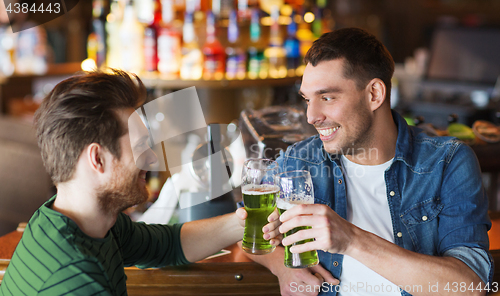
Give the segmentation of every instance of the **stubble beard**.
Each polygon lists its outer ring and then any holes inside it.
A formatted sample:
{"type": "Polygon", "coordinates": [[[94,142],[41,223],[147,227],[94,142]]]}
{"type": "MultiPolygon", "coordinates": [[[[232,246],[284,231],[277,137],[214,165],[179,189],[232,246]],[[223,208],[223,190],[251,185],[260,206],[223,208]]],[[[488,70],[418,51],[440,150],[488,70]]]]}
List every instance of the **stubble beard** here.
{"type": "Polygon", "coordinates": [[[328,147],[328,142],[324,143],[323,144],[327,153],[335,155],[350,155],[354,156],[361,153],[365,153],[369,149],[372,142],[372,131],[371,133],[372,123],[373,123],[369,113],[360,110],[359,112],[365,113],[358,116],[358,121],[355,127],[350,134],[346,134],[346,132],[343,125],[339,130],[344,137],[338,139],[333,139],[333,141],[337,141],[336,145],[332,147],[328,147]]]}
{"type": "Polygon", "coordinates": [[[98,189],[97,194],[100,208],[103,213],[115,215],[130,207],[146,201],[148,197],[148,193],[145,187],[139,183],[139,173],[127,170],[121,163],[117,162],[115,166],[112,179],[109,184],[98,189]]]}

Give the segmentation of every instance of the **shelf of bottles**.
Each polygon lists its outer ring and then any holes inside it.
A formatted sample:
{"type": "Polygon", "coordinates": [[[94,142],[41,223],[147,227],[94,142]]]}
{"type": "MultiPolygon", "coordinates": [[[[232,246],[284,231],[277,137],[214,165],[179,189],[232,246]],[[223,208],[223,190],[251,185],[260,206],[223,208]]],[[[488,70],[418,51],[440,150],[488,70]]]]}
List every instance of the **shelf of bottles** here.
{"type": "Polygon", "coordinates": [[[208,0],[112,0],[110,4],[105,0],[93,0],[92,31],[88,38],[88,59],[82,63],[82,68],[107,67],[117,68],[138,74],[148,87],[181,88],[194,85],[209,87],[242,87],[255,85],[257,81],[265,81],[266,85],[276,86],[293,84],[302,75],[304,67],[301,62],[304,55],[317,37],[330,30],[333,25],[325,0],[317,0],[317,3],[309,2],[315,0],[292,0],[295,2],[282,2],[285,0],[271,0],[258,2],[254,0],[208,0]]]}

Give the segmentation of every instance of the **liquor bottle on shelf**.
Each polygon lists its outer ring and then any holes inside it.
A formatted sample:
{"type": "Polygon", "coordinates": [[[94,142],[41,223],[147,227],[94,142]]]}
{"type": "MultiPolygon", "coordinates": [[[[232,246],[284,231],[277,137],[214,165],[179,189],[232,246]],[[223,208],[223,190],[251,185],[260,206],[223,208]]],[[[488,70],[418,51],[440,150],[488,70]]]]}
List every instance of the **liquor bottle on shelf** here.
{"type": "Polygon", "coordinates": [[[144,70],[144,54],[143,50],[144,28],[142,24],[138,21],[133,4],[133,0],[130,0],[125,8],[123,20],[119,31],[121,44],[121,67],[123,70],[138,74],[144,70]]]}
{"type": "Polygon", "coordinates": [[[249,6],[248,0],[239,0],[237,1],[237,5],[238,17],[240,17],[242,19],[247,19],[251,16],[251,12],[249,6]]]}
{"type": "Polygon", "coordinates": [[[162,0],[161,7],[161,16],[162,20],[158,29],[158,37],[157,41],[158,47],[158,70],[162,77],[169,79],[173,79],[178,78],[181,65],[182,54],[181,51],[181,35],[179,30],[174,23],[175,11],[174,0],[162,0]]]}
{"type": "Polygon", "coordinates": [[[293,9],[297,11],[298,10],[304,7],[305,1],[303,0],[285,0],[285,4],[290,5],[292,8],[293,9]]]}
{"type": "Polygon", "coordinates": [[[91,24],[92,28],[87,41],[87,48],[88,58],[93,59],[96,63],[97,67],[101,67],[105,63],[106,59],[106,37],[105,24],[106,24],[104,8],[105,8],[105,0],[94,0],[93,2],[92,19],[91,24]]]}
{"type": "Polygon", "coordinates": [[[194,13],[201,10],[201,0],[185,0],[185,11],[188,13],[196,14],[194,13]]]}
{"type": "Polygon", "coordinates": [[[136,0],[135,2],[135,6],[134,6],[136,13],[138,21],[144,24],[149,24],[154,21],[155,8],[155,4],[156,0],[136,0]]]}
{"type": "Polygon", "coordinates": [[[107,21],[105,25],[107,36],[107,43],[106,66],[113,68],[120,68],[121,62],[121,44],[119,31],[123,18],[125,4],[123,0],[112,0],[110,7],[110,12],[106,18],[107,21]]]}
{"type": "Polygon", "coordinates": [[[4,24],[0,24],[0,78],[12,75],[15,71],[14,62],[16,43],[16,39],[14,34],[11,29],[4,24]]]}
{"type": "Polygon", "coordinates": [[[318,38],[323,34],[323,26],[322,11],[323,10],[318,7],[313,8],[314,14],[315,17],[313,22],[312,23],[312,31],[315,37],[318,38]]]}
{"type": "MultiPolygon", "coordinates": [[[[305,55],[306,55],[307,51],[311,48],[312,44],[315,39],[314,35],[310,28],[310,24],[304,21],[303,16],[299,18],[302,20],[298,24],[297,38],[299,39],[300,45],[300,55],[302,59],[305,55]]],[[[305,66],[306,65],[301,65],[296,71],[296,75],[301,76],[303,73],[305,66]]]]}
{"type": "Polygon", "coordinates": [[[234,10],[232,10],[229,17],[228,32],[228,40],[230,44],[226,49],[226,53],[227,57],[226,62],[226,78],[229,79],[244,79],[246,72],[246,56],[245,52],[238,44],[239,31],[237,19],[237,12],[234,10]]]}
{"type": "Polygon", "coordinates": [[[278,6],[274,5],[271,8],[271,14],[272,22],[270,34],[270,46],[265,50],[264,55],[268,59],[269,63],[269,77],[274,78],[282,78],[287,76],[286,59],[286,51],[283,46],[283,41],[280,33],[279,20],[280,11],[278,6]]]}
{"type": "Polygon", "coordinates": [[[268,74],[268,67],[267,62],[264,56],[264,51],[261,44],[260,45],[261,40],[260,13],[260,9],[254,8],[252,10],[250,26],[250,36],[251,44],[248,49],[248,70],[247,75],[250,79],[254,79],[259,78],[263,79],[267,78],[268,74]]]}
{"type": "Polygon", "coordinates": [[[36,26],[16,33],[17,35],[16,45],[14,53],[14,67],[15,73],[24,75],[25,74],[31,74],[42,75],[46,73],[48,69],[47,52],[47,39],[46,32],[42,27],[36,26]]]}
{"type": "Polygon", "coordinates": [[[160,0],[155,0],[153,4],[154,4],[154,16],[150,23],[145,27],[144,32],[144,41],[143,43],[144,47],[145,67],[145,71],[149,72],[153,72],[157,71],[158,59],[158,48],[157,43],[158,33],[160,28],[160,24],[162,20],[160,0]]]}
{"type": "Polygon", "coordinates": [[[234,0],[212,0],[212,12],[216,18],[221,19],[228,19],[231,10],[234,9],[234,0]]]}
{"type": "Polygon", "coordinates": [[[175,19],[182,19],[186,14],[186,9],[185,11],[186,5],[186,1],[184,0],[173,0],[174,2],[175,19]]]}
{"type": "Polygon", "coordinates": [[[301,62],[300,47],[300,43],[296,35],[297,33],[297,24],[295,21],[295,13],[292,13],[291,18],[291,22],[287,28],[287,37],[285,41],[286,56],[287,62],[288,75],[291,76],[295,75],[296,69],[300,66],[301,62]]]}
{"type": "Polygon", "coordinates": [[[251,19],[253,9],[257,9],[259,5],[258,0],[238,0],[237,3],[238,17],[243,20],[246,20],[251,19]]]}
{"type": "Polygon", "coordinates": [[[180,75],[182,79],[191,80],[197,80],[201,78],[203,73],[203,55],[199,47],[197,42],[196,37],[194,30],[193,18],[193,14],[186,13],[184,20],[183,35],[183,42],[181,66],[180,71],[180,75]]]}
{"type": "Polygon", "coordinates": [[[219,80],[224,77],[225,65],[225,52],[224,48],[219,41],[216,36],[215,18],[212,12],[208,12],[207,15],[206,22],[207,34],[206,41],[202,49],[203,54],[205,59],[204,63],[203,72],[203,79],[215,79],[219,80]]]}

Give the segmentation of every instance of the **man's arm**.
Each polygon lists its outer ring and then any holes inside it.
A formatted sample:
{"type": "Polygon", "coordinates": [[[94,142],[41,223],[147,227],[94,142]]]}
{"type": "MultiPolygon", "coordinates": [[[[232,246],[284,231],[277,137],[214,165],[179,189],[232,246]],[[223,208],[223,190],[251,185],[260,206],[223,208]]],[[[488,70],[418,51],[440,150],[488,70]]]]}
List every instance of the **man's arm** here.
{"type": "Polygon", "coordinates": [[[280,291],[282,296],[317,295],[319,291],[307,292],[305,288],[302,293],[298,291],[297,287],[300,285],[314,287],[320,287],[324,281],[325,282],[335,285],[340,282],[332,276],[330,272],[325,269],[320,265],[317,265],[311,268],[299,268],[301,269],[288,268],[284,266],[284,247],[278,246],[273,253],[265,255],[259,255],[245,254],[254,261],[268,268],[272,273],[278,277],[280,285],[280,291]]]}
{"type": "Polygon", "coordinates": [[[357,229],[353,239],[355,240],[351,245],[352,249],[346,250],[346,254],[356,259],[392,282],[399,286],[418,287],[409,292],[414,295],[454,295],[462,291],[464,295],[485,295],[487,291],[476,290],[477,287],[485,288],[485,285],[476,273],[463,262],[458,259],[453,257],[424,255],[406,250],[379,237],[373,234],[357,229]],[[423,288],[419,292],[419,286],[423,288]],[[431,288],[435,287],[439,288],[435,290],[431,288]]]}
{"type": "Polygon", "coordinates": [[[232,213],[211,218],[184,223],[180,234],[182,249],[187,260],[193,262],[203,259],[242,239],[243,235],[243,224],[246,217],[246,212],[238,209],[237,213],[232,213]]]}
{"type": "MultiPolygon", "coordinates": [[[[195,262],[213,254],[219,251],[223,248],[240,241],[243,237],[244,225],[247,213],[243,208],[239,208],[236,212],[224,215],[206,219],[188,222],[183,225],[180,236],[183,251],[187,260],[191,262],[195,262]]],[[[279,223],[278,214],[275,210],[268,218],[269,223],[264,226],[264,238],[271,239],[270,243],[275,245],[279,244],[279,240],[273,239],[279,235],[278,227],[279,223]]]]}
{"type": "Polygon", "coordinates": [[[294,242],[310,238],[315,238],[314,242],[293,247],[291,251],[300,252],[316,249],[328,250],[329,252],[349,255],[356,259],[398,286],[422,287],[422,291],[408,291],[414,295],[438,295],[434,292],[429,292],[429,286],[435,287],[438,283],[439,295],[456,294],[462,287],[463,294],[483,295],[487,292],[476,289],[483,288],[491,279],[491,262],[488,256],[488,240],[487,231],[490,224],[487,213],[487,200],[482,184],[479,166],[474,154],[468,145],[459,144],[454,151],[454,155],[446,160],[441,186],[440,201],[443,207],[437,218],[440,222],[432,234],[437,240],[435,256],[419,254],[402,248],[368,232],[364,231],[343,219],[330,208],[323,205],[302,205],[286,211],[280,218],[283,223],[279,231],[283,233],[298,226],[312,226],[311,230],[303,230],[283,240],[283,245],[289,245],[294,242]],[[453,286],[458,283],[458,291],[453,286]]]}
{"type": "Polygon", "coordinates": [[[283,245],[290,245],[294,242],[314,237],[316,241],[292,247],[290,251],[298,253],[316,249],[322,249],[332,253],[338,253],[351,256],[390,281],[398,286],[421,287],[408,292],[414,295],[456,295],[457,291],[453,292],[453,283],[457,282],[459,287],[465,284],[467,288],[464,295],[484,295],[485,291],[475,291],[479,285],[484,288],[484,284],[476,273],[463,262],[453,257],[442,257],[425,255],[406,250],[375,235],[357,227],[343,219],[327,206],[315,204],[317,205],[303,205],[292,208],[281,216],[282,224],[280,231],[285,232],[298,226],[312,226],[312,230],[303,230],[282,240],[283,245]],[[439,292],[430,291],[430,287],[438,284],[439,292]],[[445,290],[447,282],[449,291],[445,290]],[[474,287],[473,291],[468,287],[474,287]]]}

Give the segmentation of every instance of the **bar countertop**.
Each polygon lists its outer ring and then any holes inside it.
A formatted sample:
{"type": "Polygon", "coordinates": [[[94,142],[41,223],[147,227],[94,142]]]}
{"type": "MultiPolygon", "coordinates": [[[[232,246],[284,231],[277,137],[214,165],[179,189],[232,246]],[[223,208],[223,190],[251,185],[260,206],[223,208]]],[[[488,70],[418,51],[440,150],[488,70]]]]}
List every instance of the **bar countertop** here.
{"type": "MultiPolygon", "coordinates": [[[[232,253],[210,259],[202,260],[196,263],[182,266],[170,266],[158,269],[141,269],[133,267],[124,268],[127,276],[127,288],[129,296],[140,295],[208,295],[280,295],[279,280],[266,268],[250,260],[238,246],[235,244],[225,248],[232,253]]],[[[0,237],[0,284],[12,256],[18,243],[22,236],[23,231],[15,231],[0,237]]]]}
{"type": "MultiPolygon", "coordinates": [[[[238,246],[235,244],[224,249],[231,251],[225,255],[209,259],[202,260],[196,263],[182,266],[170,266],[158,269],[141,269],[133,267],[126,268],[128,295],[212,295],[280,295],[279,280],[268,269],[250,260],[238,246]]],[[[10,260],[23,233],[21,227],[20,231],[15,231],[0,237],[0,284],[10,260]]],[[[492,282],[500,282],[500,213],[490,213],[493,225],[489,232],[490,242],[490,251],[495,263],[495,270],[492,282]]],[[[500,292],[488,294],[494,296],[500,296],[500,292]]]]}

